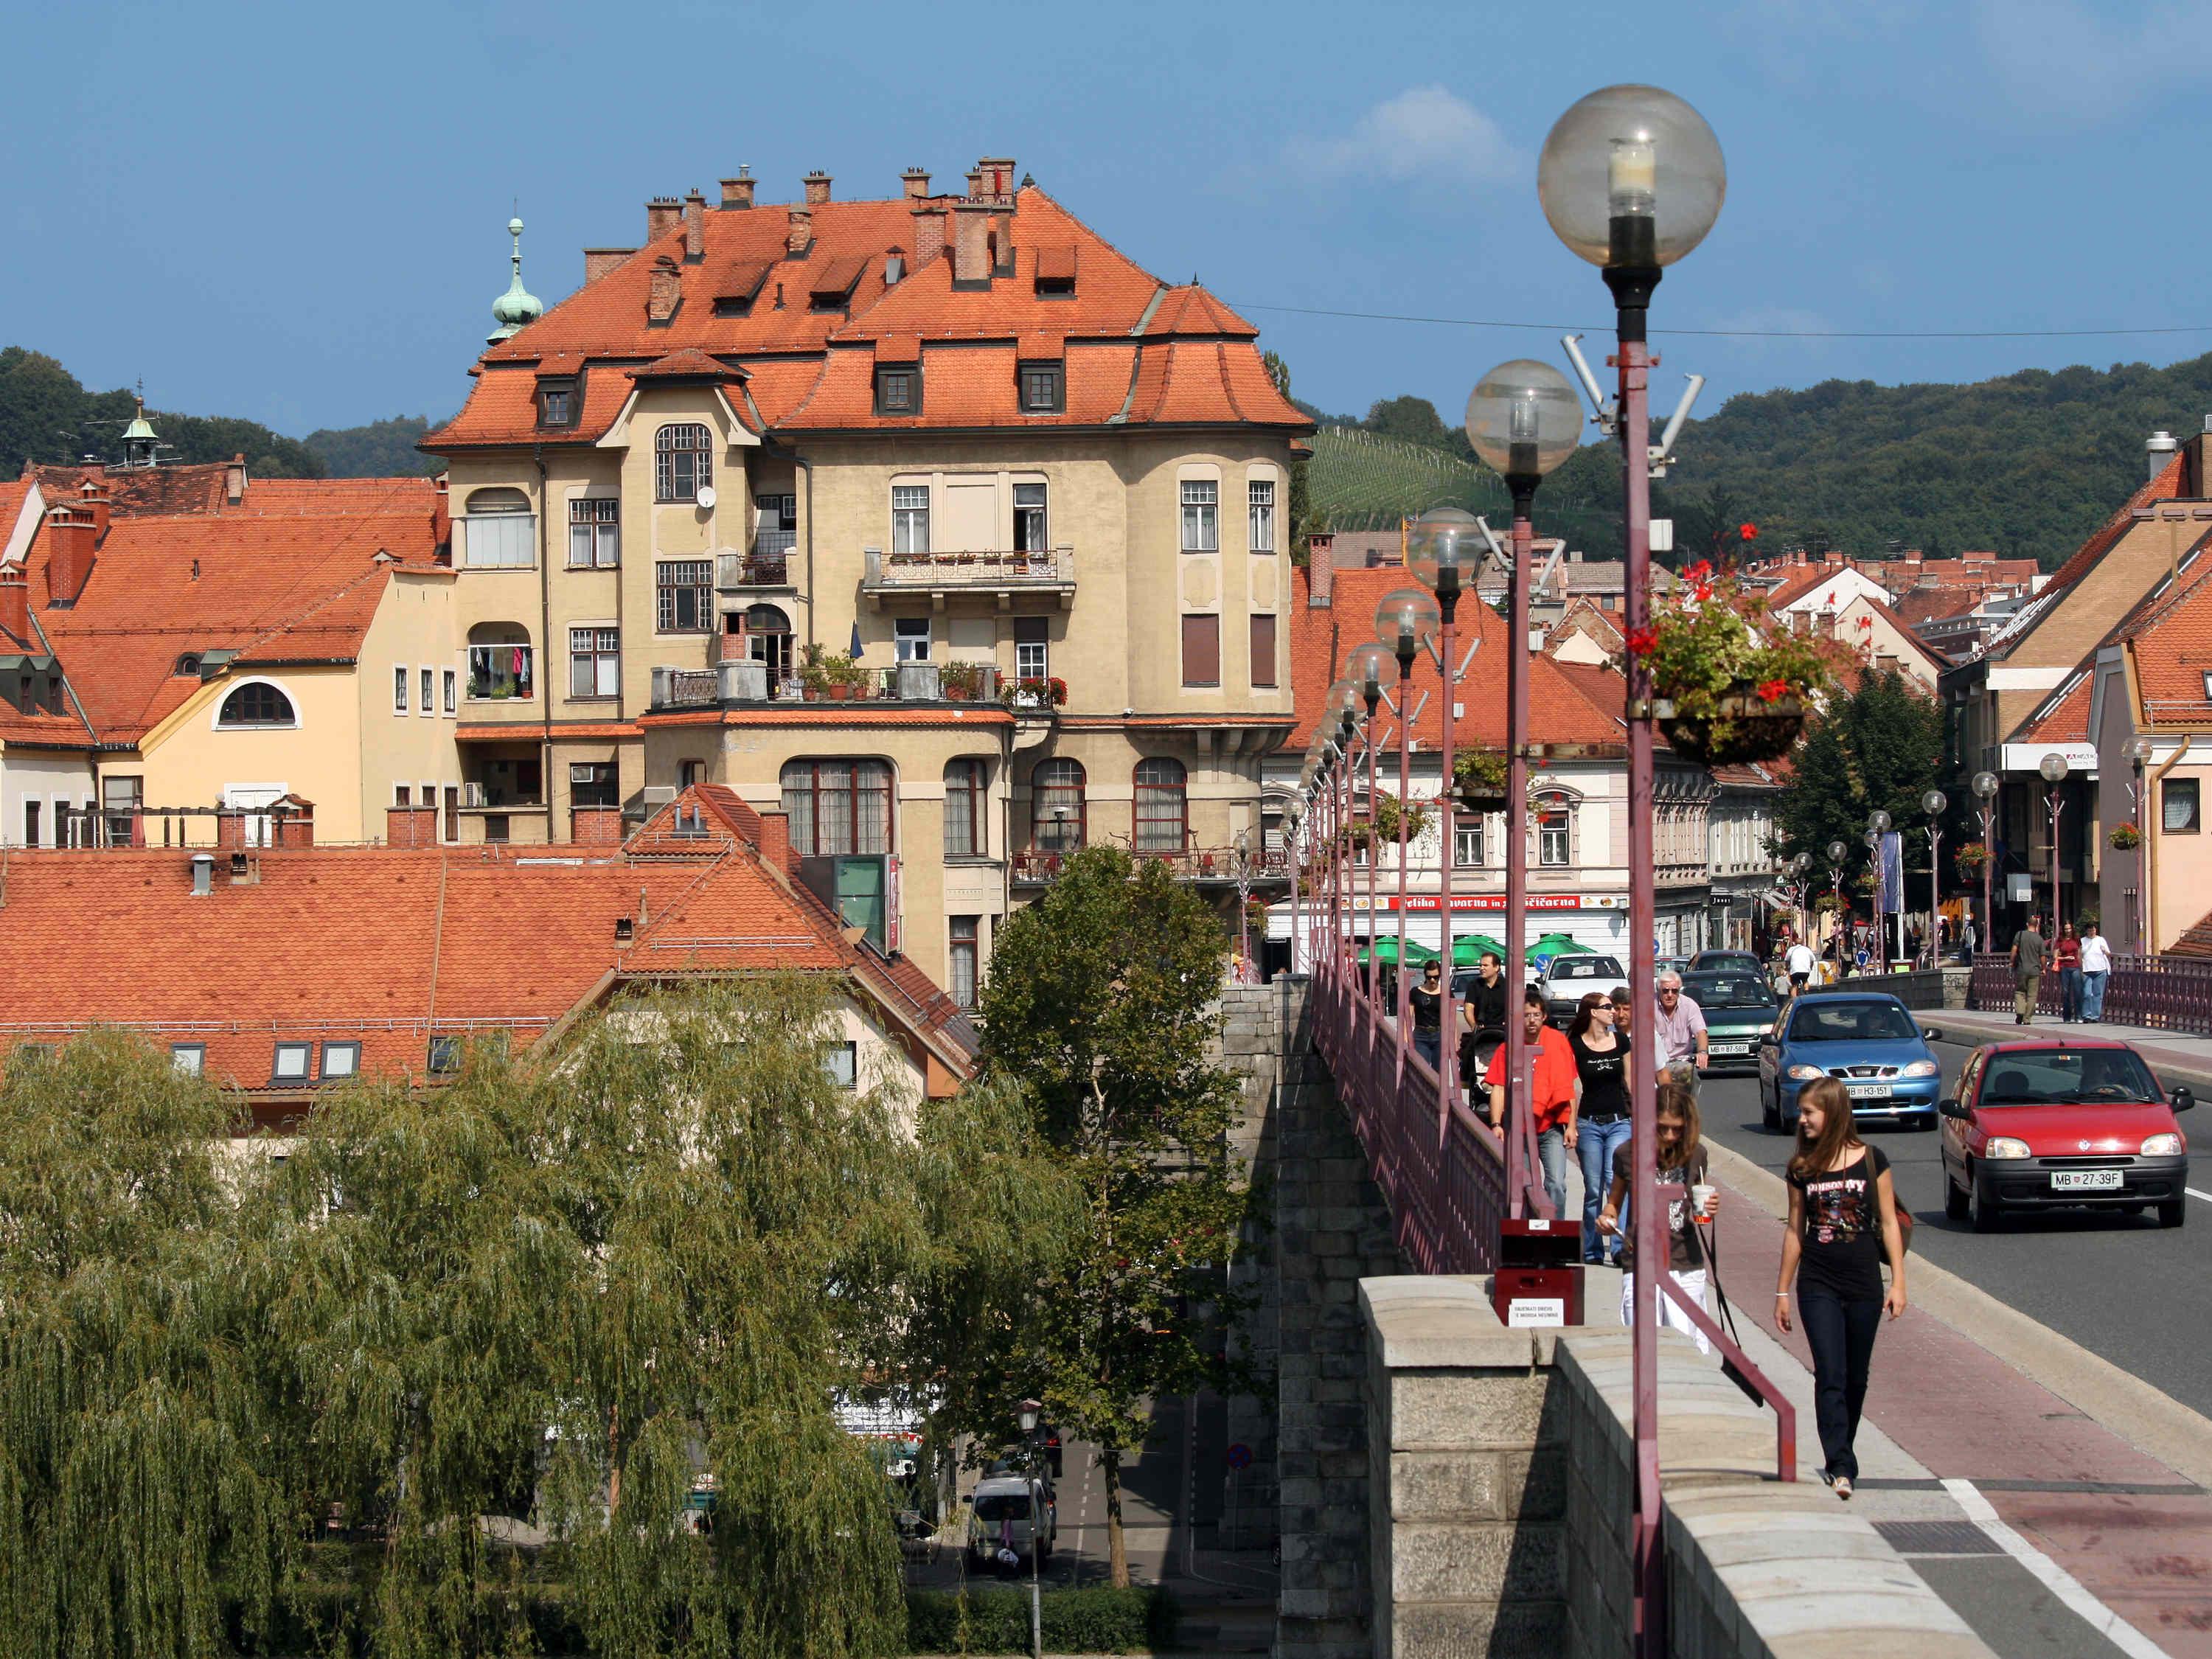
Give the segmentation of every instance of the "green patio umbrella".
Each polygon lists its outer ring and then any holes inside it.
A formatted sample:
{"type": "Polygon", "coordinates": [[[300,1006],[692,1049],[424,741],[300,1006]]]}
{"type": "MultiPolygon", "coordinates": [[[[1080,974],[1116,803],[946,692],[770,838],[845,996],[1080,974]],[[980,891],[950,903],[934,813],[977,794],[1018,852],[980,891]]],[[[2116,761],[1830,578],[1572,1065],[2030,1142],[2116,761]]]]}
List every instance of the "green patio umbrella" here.
{"type": "Polygon", "coordinates": [[[1506,958],[1505,948],[1500,942],[1488,936],[1480,934],[1455,935],[1453,941],[1453,961],[1455,968],[1473,967],[1479,965],[1481,956],[1486,951],[1496,954],[1502,963],[1506,958]]]}
{"type": "Polygon", "coordinates": [[[1553,931],[1544,935],[1528,947],[1528,956],[1551,957],[1571,954],[1595,954],[1592,949],[1577,942],[1571,935],[1553,931]]]}
{"type": "MultiPolygon", "coordinates": [[[[1399,940],[1394,934],[1375,939],[1370,945],[1363,944],[1359,951],[1359,960],[1372,960],[1395,964],[1399,959],[1399,940]]],[[[1406,960],[1410,963],[1421,963],[1438,959],[1439,952],[1409,939],[1405,942],[1406,960]]]]}

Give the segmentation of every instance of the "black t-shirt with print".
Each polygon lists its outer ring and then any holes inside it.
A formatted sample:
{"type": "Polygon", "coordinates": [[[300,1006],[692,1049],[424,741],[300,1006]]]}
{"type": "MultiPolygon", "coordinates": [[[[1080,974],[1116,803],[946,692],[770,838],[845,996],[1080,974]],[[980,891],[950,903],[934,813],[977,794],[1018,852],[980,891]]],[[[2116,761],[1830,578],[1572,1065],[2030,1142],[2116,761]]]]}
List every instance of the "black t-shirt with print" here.
{"type": "Polygon", "coordinates": [[[1441,1034],[1440,993],[1416,986],[1410,992],[1415,1031],[1441,1034]]]}
{"type": "MultiPolygon", "coordinates": [[[[1670,1268],[1677,1273],[1696,1270],[1705,1267],[1705,1243],[1694,1218],[1688,1189],[1691,1185],[1709,1182],[1707,1150],[1700,1145],[1686,1165],[1656,1170],[1656,1179],[1658,1195],[1668,1206],[1664,1225],[1668,1235],[1670,1268]]],[[[1613,1149],[1613,1179],[1632,1182],[1632,1141],[1622,1141],[1613,1149]]],[[[1620,1262],[1624,1270],[1633,1271],[1633,1231],[1624,1231],[1620,1262]]]]}
{"type": "Polygon", "coordinates": [[[1793,1174],[1788,1179],[1801,1198],[1802,1217],[1799,1287],[1819,1286],[1841,1297],[1880,1299],[1883,1294],[1881,1269],[1887,1258],[1880,1218],[1877,1182],[1889,1163],[1881,1148],[1865,1145],[1859,1156],[1837,1171],[1802,1178],[1793,1174]]]}
{"type": "Polygon", "coordinates": [[[1616,1036],[1613,1048],[1601,1051],[1589,1048],[1582,1037],[1571,1036],[1569,1042],[1583,1089],[1577,1117],[1587,1120],[1626,1116],[1631,1109],[1626,1073],[1630,1046],[1626,1038],[1616,1036]]]}

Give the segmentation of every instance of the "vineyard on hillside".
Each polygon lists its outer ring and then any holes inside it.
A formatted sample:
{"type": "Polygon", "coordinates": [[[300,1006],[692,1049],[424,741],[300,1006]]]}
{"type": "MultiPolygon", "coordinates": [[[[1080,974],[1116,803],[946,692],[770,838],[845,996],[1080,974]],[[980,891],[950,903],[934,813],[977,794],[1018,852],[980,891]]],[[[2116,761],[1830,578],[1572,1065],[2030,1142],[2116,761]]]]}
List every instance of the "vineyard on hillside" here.
{"type": "Polygon", "coordinates": [[[1310,439],[1314,449],[1309,483],[1313,509],[1332,529],[1346,532],[1394,528],[1402,516],[1414,516],[1433,506],[1453,505],[1500,520],[1510,514],[1510,498],[1502,480],[1488,470],[1438,448],[1340,425],[1319,428],[1310,439]]]}

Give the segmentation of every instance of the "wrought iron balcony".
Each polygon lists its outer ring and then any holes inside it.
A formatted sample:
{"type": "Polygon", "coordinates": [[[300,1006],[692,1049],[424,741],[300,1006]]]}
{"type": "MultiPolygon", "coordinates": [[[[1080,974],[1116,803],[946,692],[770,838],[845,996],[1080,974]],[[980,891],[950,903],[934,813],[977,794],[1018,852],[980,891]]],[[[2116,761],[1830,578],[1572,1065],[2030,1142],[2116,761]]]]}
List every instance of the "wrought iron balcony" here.
{"type": "Polygon", "coordinates": [[[776,678],[764,662],[734,659],[702,669],[655,667],[652,672],[651,707],[654,711],[805,702],[999,704],[1000,687],[996,669],[989,665],[917,663],[854,669],[841,681],[810,683],[801,676],[776,678]]]}
{"type": "MultiPolygon", "coordinates": [[[[1236,885],[1241,862],[1245,866],[1247,882],[1255,889],[1285,883],[1289,878],[1287,858],[1280,848],[1243,854],[1231,846],[1213,848],[1190,847],[1174,850],[1128,849],[1135,860],[1164,865],[1176,879],[1197,884],[1236,885]]],[[[1030,849],[1014,853],[1012,861],[1012,880],[1015,885],[1043,885],[1057,878],[1072,852],[1030,849]]]]}
{"type": "Polygon", "coordinates": [[[882,597],[928,593],[934,600],[960,594],[1009,595],[1025,592],[1058,596],[1063,607],[1071,602],[1076,586],[1073,548],[1061,547],[1048,550],[909,554],[887,553],[878,548],[865,549],[862,591],[878,609],[882,597]]]}
{"type": "Polygon", "coordinates": [[[769,551],[763,538],[763,544],[747,555],[727,550],[715,554],[715,586],[721,592],[792,586],[788,548],[779,546],[769,551]]]}

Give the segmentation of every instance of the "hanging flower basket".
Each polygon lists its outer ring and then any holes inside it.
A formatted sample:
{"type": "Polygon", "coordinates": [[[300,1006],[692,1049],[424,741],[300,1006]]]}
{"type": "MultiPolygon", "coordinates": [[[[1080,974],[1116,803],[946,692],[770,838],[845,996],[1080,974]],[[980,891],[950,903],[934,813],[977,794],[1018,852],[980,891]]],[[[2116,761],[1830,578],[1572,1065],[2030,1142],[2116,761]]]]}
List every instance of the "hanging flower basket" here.
{"type": "Polygon", "coordinates": [[[2138,828],[2130,822],[2122,822],[2112,828],[2108,836],[2108,845],[2115,850],[2130,850],[2138,847],[2143,839],[2138,828]]]}
{"type": "Polygon", "coordinates": [[[1815,900],[1814,908],[1825,915],[1840,914],[1845,908],[1845,902],[1840,895],[1832,891],[1821,895],[1815,900]]]}
{"type": "Polygon", "coordinates": [[[1483,749],[1458,750],[1454,759],[1454,781],[1460,805],[1464,810],[1476,813],[1504,812],[1507,808],[1508,760],[1502,751],[1483,749]]]}
{"type": "Polygon", "coordinates": [[[1872,894],[1879,889],[1879,880],[1872,871],[1860,872],[1853,883],[1859,892],[1872,894]]]}
{"type": "Polygon", "coordinates": [[[1767,621],[1765,599],[1701,561],[1683,573],[1684,580],[1672,593],[1654,599],[1651,623],[1630,633],[1620,668],[1640,664],[1650,672],[1655,717],[1676,753],[1709,765],[1778,759],[1796,744],[1811,707],[1830,683],[1827,659],[1820,643],[1767,621]]]}
{"type": "Polygon", "coordinates": [[[1955,854],[1955,861],[1961,870],[1971,873],[1978,872],[1990,862],[1989,849],[1983,842],[1971,842],[1961,844],[1955,854]]]}

